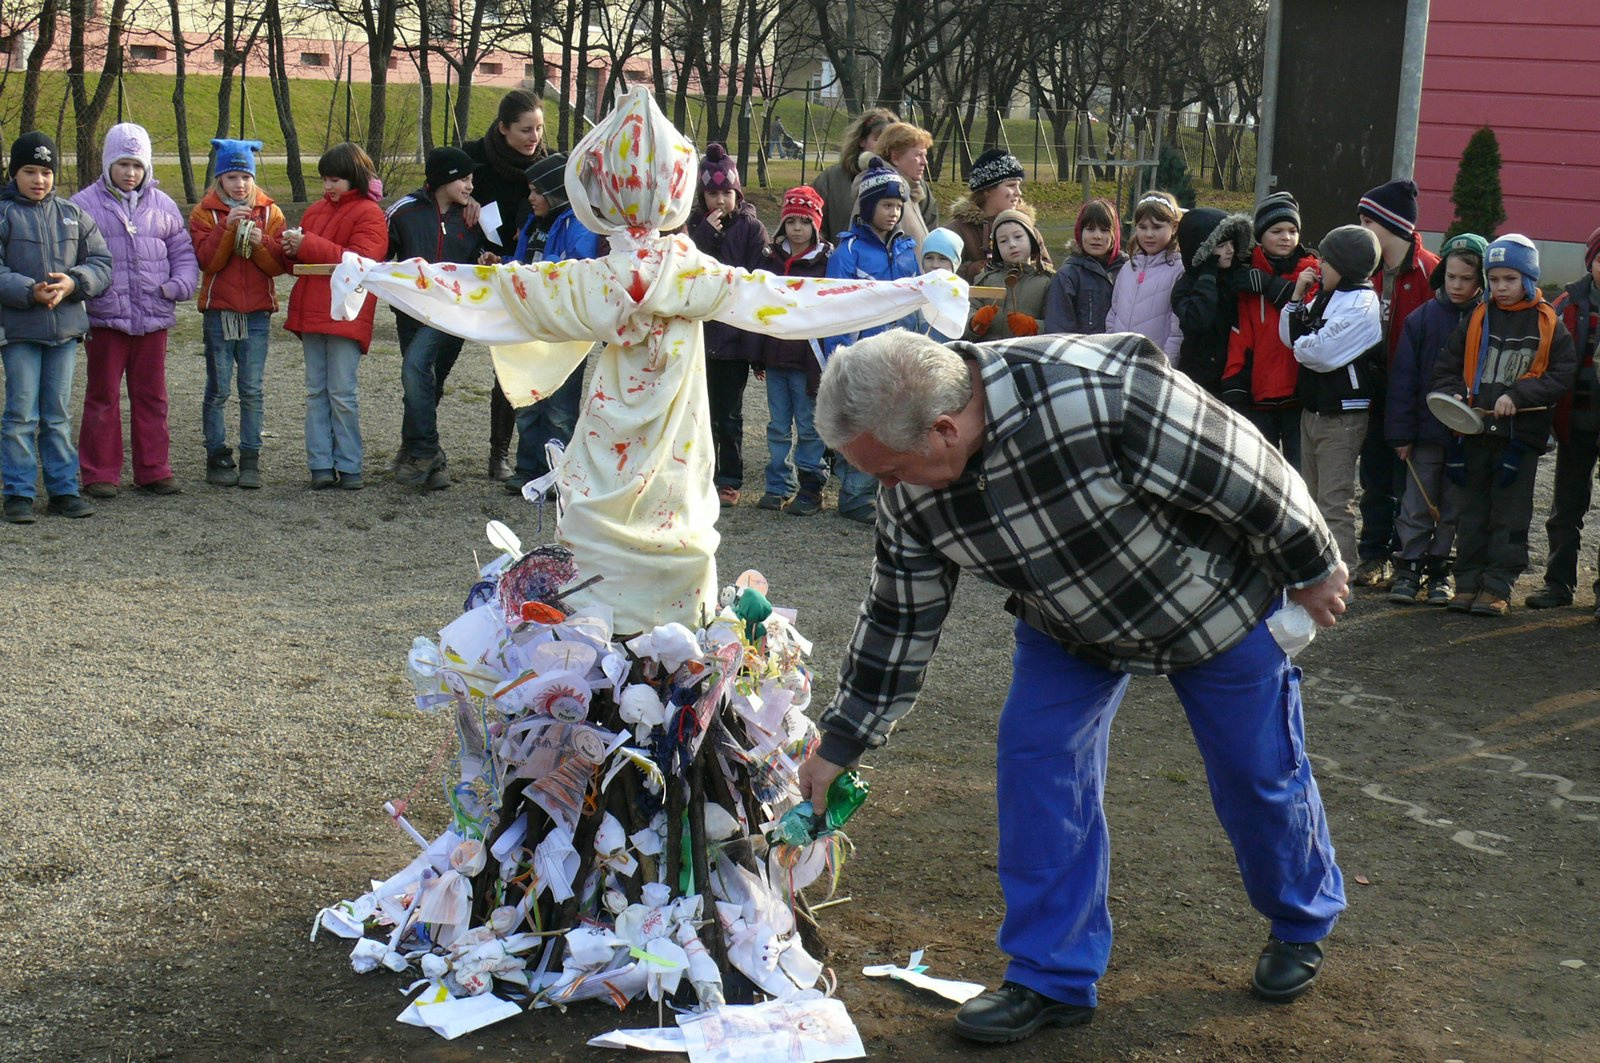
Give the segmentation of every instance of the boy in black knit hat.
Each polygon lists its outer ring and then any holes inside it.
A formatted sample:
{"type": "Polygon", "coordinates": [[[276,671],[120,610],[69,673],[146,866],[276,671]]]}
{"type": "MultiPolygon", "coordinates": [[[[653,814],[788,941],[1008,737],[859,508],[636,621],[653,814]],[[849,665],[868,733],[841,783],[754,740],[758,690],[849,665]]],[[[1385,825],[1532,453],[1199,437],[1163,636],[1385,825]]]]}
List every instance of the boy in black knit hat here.
{"type": "Polygon", "coordinates": [[[43,132],[24,133],[13,143],[9,171],[12,181],[0,191],[0,321],[0,353],[5,373],[6,402],[0,425],[0,470],[3,474],[3,518],[10,523],[33,523],[36,482],[42,463],[50,513],[75,518],[91,516],[95,509],[79,492],[79,458],[72,442],[69,409],[78,343],[90,330],[86,302],[104,293],[112,283],[112,258],[92,217],[82,207],[54,194],[57,147],[43,132]]]}
{"type": "MultiPolygon", "coordinates": [[[[480,167],[463,149],[442,145],[429,152],[425,166],[425,185],[395,205],[388,214],[390,257],[396,261],[419,257],[427,262],[477,263],[487,243],[481,230],[465,222],[466,207],[473,202],[473,176],[480,167]]],[[[463,339],[432,328],[395,309],[402,356],[403,412],[401,445],[394,468],[395,483],[428,491],[446,488],[451,484],[438,434],[436,413],[446,378],[462,350],[463,339]]]]}
{"type": "MultiPolygon", "coordinates": [[[[1398,351],[1405,318],[1434,297],[1429,278],[1438,264],[1438,257],[1425,249],[1417,229],[1417,186],[1410,180],[1396,179],[1369,190],[1357,203],[1358,223],[1377,236],[1382,256],[1372,275],[1373,286],[1379,295],[1385,333],[1385,361],[1381,369],[1385,377],[1398,351]]],[[[1360,459],[1361,501],[1360,560],[1352,573],[1352,586],[1380,587],[1386,585],[1392,574],[1391,564],[1398,499],[1403,492],[1404,470],[1384,437],[1385,383],[1381,378],[1374,393],[1373,415],[1360,459]]]]}

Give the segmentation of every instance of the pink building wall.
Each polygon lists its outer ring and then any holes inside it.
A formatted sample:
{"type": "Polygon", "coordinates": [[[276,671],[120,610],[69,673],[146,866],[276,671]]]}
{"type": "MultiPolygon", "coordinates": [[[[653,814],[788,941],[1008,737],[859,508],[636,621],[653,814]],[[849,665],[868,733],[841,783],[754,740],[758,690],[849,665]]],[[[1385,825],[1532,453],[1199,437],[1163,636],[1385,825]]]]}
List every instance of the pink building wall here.
{"type": "Polygon", "coordinates": [[[1443,232],[1455,214],[1450,195],[1462,151],[1473,132],[1486,124],[1495,130],[1502,157],[1502,185],[1507,215],[1504,232],[1521,232],[1537,240],[1581,243],[1600,220],[1600,7],[1594,0],[1534,0],[1508,5],[1502,0],[1435,0],[1431,5],[1415,166],[1421,229],[1443,232]]]}

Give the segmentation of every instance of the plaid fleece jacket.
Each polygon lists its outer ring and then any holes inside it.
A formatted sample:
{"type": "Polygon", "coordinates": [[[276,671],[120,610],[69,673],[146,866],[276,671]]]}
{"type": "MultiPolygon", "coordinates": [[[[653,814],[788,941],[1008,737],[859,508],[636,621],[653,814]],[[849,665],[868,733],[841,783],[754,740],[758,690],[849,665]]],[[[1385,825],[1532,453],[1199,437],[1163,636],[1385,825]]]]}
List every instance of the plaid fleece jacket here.
{"type": "Polygon", "coordinates": [[[1044,336],[984,345],[953,343],[949,347],[981,367],[988,416],[985,441],[959,479],[941,490],[901,484],[880,493],[874,572],[841,673],[837,696],[821,718],[823,757],[844,765],[885,742],[895,722],[914,705],[962,570],[1011,591],[1006,609],[1080,657],[1116,671],[1159,675],[1205,661],[1239,643],[1276,603],[1282,588],[1310,586],[1328,577],[1338,560],[1337,548],[1302,480],[1250,424],[1169,366],[1160,349],[1139,335],[1114,336],[1044,336]]]}

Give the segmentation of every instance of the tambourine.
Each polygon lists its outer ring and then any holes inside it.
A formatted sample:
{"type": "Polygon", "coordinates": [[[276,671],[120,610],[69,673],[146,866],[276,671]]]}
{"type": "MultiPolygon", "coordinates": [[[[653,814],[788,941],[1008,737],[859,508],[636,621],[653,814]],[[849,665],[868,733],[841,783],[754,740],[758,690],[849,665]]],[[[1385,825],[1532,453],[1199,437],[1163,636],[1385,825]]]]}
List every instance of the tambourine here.
{"type": "MultiPolygon", "coordinates": [[[[1426,403],[1431,413],[1448,428],[1461,435],[1476,435],[1502,430],[1497,422],[1504,419],[1496,418],[1492,412],[1478,409],[1459,398],[1446,392],[1435,391],[1427,394],[1426,403]]],[[[1520,407],[1516,413],[1539,412],[1549,407],[1520,407]]]]}

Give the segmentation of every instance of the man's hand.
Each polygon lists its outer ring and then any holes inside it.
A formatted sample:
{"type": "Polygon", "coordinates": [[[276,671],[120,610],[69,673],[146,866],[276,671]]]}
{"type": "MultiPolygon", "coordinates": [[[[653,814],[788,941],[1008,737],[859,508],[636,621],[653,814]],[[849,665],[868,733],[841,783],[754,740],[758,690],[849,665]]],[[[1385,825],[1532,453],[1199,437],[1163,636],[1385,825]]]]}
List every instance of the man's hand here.
{"type": "Polygon", "coordinates": [[[799,768],[797,779],[802,799],[811,801],[815,813],[820,814],[826,811],[827,792],[836,777],[844,771],[845,767],[829,762],[813,752],[799,768]]]}
{"type": "Polygon", "coordinates": [[[1321,583],[1287,591],[1290,600],[1304,607],[1313,620],[1321,627],[1331,627],[1335,624],[1337,617],[1346,611],[1345,601],[1351,595],[1348,583],[1348,570],[1344,562],[1340,561],[1333,572],[1321,583]]]}

